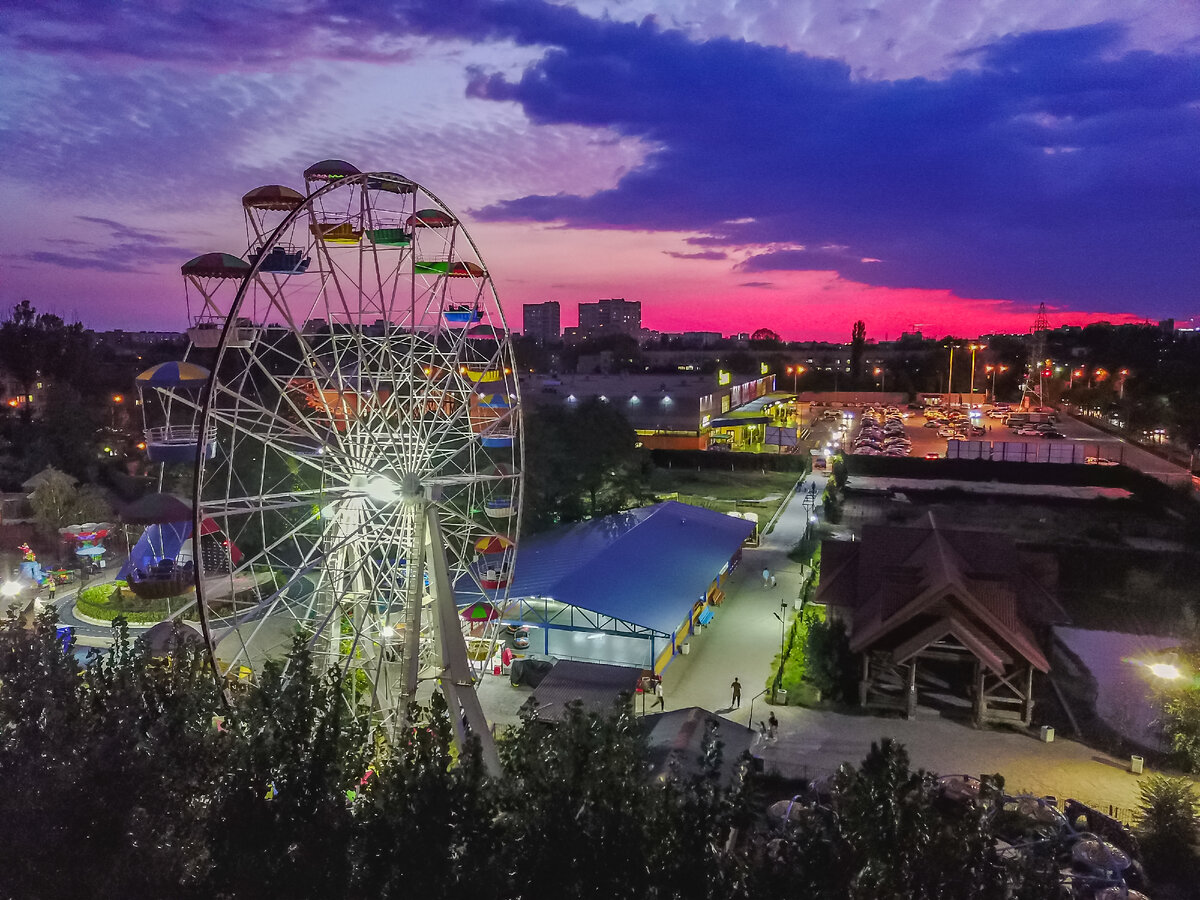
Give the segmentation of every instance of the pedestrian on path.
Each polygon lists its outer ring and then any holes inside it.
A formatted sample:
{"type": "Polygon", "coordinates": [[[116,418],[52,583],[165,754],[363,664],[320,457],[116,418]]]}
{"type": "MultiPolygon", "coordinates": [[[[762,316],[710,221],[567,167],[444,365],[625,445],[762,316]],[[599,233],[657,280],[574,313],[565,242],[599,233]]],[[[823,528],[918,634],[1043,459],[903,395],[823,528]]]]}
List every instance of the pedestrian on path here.
{"type": "Polygon", "coordinates": [[[52,604],[55,600],[56,596],[57,585],[55,577],[52,575],[48,583],[48,599],[52,604]]]}
{"type": "Polygon", "coordinates": [[[653,692],[656,698],[654,703],[651,707],[652,709],[656,706],[661,709],[665,709],[665,699],[663,685],[663,680],[661,676],[655,676],[653,683],[653,692]]]}
{"type": "Polygon", "coordinates": [[[773,590],[777,585],[777,581],[776,577],[773,573],[770,577],[770,586],[773,590]]]}
{"type": "Polygon", "coordinates": [[[770,584],[771,574],[769,568],[764,568],[762,572],[763,584],[764,589],[769,588],[770,584]]]}
{"type": "Polygon", "coordinates": [[[776,739],[778,727],[778,721],[773,710],[771,712],[768,721],[768,740],[774,741],[776,739]]]}
{"type": "Polygon", "coordinates": [[[737,677],[735,677],[731,685],[732,696],[731,707],[740,708],[741,692],[741,685],[737,677]]]}

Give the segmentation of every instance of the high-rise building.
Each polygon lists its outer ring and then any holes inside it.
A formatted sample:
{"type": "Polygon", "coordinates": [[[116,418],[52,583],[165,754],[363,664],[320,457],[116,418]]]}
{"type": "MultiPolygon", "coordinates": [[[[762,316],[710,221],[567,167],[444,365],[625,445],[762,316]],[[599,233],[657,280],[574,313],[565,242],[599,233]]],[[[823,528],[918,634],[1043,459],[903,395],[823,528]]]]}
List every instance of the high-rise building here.
{"type": "Polygon", "coordinates": [[[609,334],[624,334],[636,339],[641,335],[641,301],[629,301],[622,299],[606,299],[590,303],[579,303],[579,332],[588,337],[597,337],[609,334]]]}
{"type": "Polygon", "coordinates": [[[533,338],[541,345],[558,343],[561,337],[560,322],[560,306],[558,301],[548,301],[540,303],[523,305],[523,325],[522,332],[525,337],[533,338]]]}

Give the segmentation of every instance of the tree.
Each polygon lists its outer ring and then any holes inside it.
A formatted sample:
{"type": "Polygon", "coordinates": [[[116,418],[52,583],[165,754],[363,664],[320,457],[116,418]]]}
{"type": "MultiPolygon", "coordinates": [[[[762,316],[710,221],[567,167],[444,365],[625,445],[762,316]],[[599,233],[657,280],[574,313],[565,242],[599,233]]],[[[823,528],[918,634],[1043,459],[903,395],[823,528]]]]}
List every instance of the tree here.
{"type": "Polygon", "coordinates": [[[853,324],[850,354],[850,381],[852,388],[860,385],[863,369],[863,358],[865,347],[865,324],[863,320],[858,320],[853,324]]]}
{"type": "Polygon", "coordinates": [[[48,535],[57,535],[60,529],[70,525],[104,520],[111,515],[111,509],[102,492],[96,487],[89,485],[78,487],[74,478],[50,466],[38,476],[39,482],[28,498],[39,530],[48,535]]]}
{"type": "Polygon", "coordinates": [[[626,419],[610,404],[596,398],[590,398],[571,408],[552,406],[535,407],[525,415],[526,479],[524,502],[527,527],[534,531],[549,527],[554,524],[614,513],[639,500],[644,493],[643,457],[636,447],[636,435],[626,419]]]}
{"type": "Polygon", "coordinates": [[[851,651],[845,623],[840,620],[820,620],[814,613],[806,613],[804,625],[806,635],[804,652],[805,656],[805,678],[822,692],[822,696],[837,702],[846,702],[854,696],[859,670],[857,659],[851,651]]]}
{"type": "MultiPolygon", "coordinates": [[[[79,382],[77,376],[86,369],[85,357],[90,346],[82,325],[77,322],[67,326],[60,317],[47,313],[40,313],[26,300],[15,306],[8,319],[0,324],[0,359],[4,360],[4,365],[26,395],[32,394],[39,377],[52,381],[79,382]]],[[[26,403],[22,408],[22,415],[26,422],[31,419],[32,411],[26,403]]]]}
{"type": "Polygon", "coordinates": [[[1200,800],[1191,781],[1181,778],[1171,778],[1159,775],[1152,775],[1142,783],[1137,832],[1144,854],[1144,860],[1151,878],[1186,883],[1195,883],[1198,861],[1196,845],[1200,838],[1200,800]]]}

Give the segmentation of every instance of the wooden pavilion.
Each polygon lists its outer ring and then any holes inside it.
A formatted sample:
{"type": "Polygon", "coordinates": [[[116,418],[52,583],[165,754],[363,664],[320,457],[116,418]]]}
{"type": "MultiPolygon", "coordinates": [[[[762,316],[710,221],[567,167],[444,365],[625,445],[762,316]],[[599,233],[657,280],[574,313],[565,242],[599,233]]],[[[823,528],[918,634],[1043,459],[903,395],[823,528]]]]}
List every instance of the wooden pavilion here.
{"type": "Polygon", "coordinates": [[[860,542],[824,541],[822,548],[822,580],[815,600],[826,605],[831,616],[846,621],[852,651],[863,658],[859,701],[864,707],[898,709],[910,716],[916,712],[919,675],[937,679],[950,692],[969,699],[972,719],[976,724],[992,721],[1031,723],[1033,708],[1033,672],[1047,673],[1050,667],[1044,649],[1050,624],[1068,620],[1046,585],[1045,561],[1019,551],[1011,539],[998,533],[943,529],[931,515],[916,526],[866,525],[860,542]]]}

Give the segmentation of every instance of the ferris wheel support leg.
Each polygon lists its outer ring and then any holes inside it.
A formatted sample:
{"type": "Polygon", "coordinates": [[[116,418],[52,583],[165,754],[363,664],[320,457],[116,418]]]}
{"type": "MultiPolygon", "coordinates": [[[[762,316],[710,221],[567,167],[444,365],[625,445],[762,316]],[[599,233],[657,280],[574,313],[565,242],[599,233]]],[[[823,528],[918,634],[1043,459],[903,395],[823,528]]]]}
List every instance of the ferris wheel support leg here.
{"type": "Polygon", "coordinates": [[[461,747],[470,733],[479,739],[484,763],[489,774],[499,778],[501,770],[495,742],[475,690],[475,679],[468,660],[452,584],[450,580],[442,533],[435,506],[429,504],[426,508],[426,555],[436,613],[442,665],[441,686],[448,705],[457,737],[461,747]]]}

